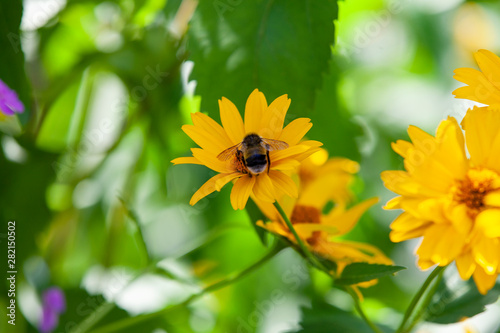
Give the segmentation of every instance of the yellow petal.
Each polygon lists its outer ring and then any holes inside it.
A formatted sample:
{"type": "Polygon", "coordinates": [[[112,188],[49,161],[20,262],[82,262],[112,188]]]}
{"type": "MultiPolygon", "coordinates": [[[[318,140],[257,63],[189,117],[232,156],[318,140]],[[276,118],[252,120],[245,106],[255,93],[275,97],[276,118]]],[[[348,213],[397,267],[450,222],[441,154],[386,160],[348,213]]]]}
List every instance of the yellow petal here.
{"type": "Polygon", "coordinates": [[[263,138],[278,139],[282,132],[285,116],[288,110],[291,101],[286,94],[277,98],[272,102],[264,113],[261,122],[261,127],[259,133],[263,138]]]}
{"type": "Polygon", "coordinates": [[[391,224],[390,226],[392,230],[411,230],[428,224],[428,221],[420,219],[411,214],[407,212],[404,212],[396,218],[391,224]]]}
{"type": "Polygon", "coordinates": [[[295,145],[283,150],[275,151],[271,151],[270,154],[270,159],[271,163],[276,162],[282,159],[291,158],[307,151],[311,148],[310,147],[306,145],[295,145]]]}
{"type": "Polygon", "coordinates": [[[281,136],[280,134],[279,140],[286,142],[291,146],[299,143],[312,126],[312,124],[308,118],[298,118],[289,123],[282,131],[281,136]]]}
{"type": "Polygon", "coordinates": [[[291,171],[295,170],[300,166],[300,162],[294,159],[283,159],[273,162],[272,160],[271,165],[271,170],[274,170],[291,171]]]}
{"type": "MultiPolygon", "coordinates": [[[[322,149],[321,148],[314,146],[309,145],[314,142],[308,141],[304,141],[300,144],[303,145],[310,147],[309,149],[302,153],[297,155],[295,155],[292,157],[298,161],[302,161],[308,158],[312,155],[320,151],[322,149]]],[[[323,144],[321,143],[320,143],[321,145],[323,144]]]]}
{"type": "MultiPolygon", "coordinates": [[[[373,286],[378,283],[378,279],[374,279],[372,280],[371,280],[363,282],[353,285],[354,288],[354,286],[356,287],[367,288],[373,286]]],[[[363,298],[360,298],[360,300],[363,300],[363,298]]]]}
{"type": "Polygon", "coordinates": [[[444,208],[450,201],[446,198],[441,197],[428,199],[426,197],[422,198],[414,198],[404,197],[401,201],[401,209],[402,209],[412,214],[414,217],[435,223],[449,223],[449,221],[444,213],[444,208]]]}
{"type": "Polygon", "coordinates": [[[250,95],[247,100],[245,108],[245,118],[244,124],[246,133],[258,133],[263,116],[267,109],[267,102],[265,98],[264,94],[257,89],[255,89],[250,95]]]}
{"type": "Polygon", "coordinates": [[[274,186],[270,178],[266,173],[262,173],[257,176],[254,188],[254,193],[257,199],[267,202],[273,203],[275,200],[276,194],[275,196],[274,186]]]}
{"type": "Polygon", "coordinates": [[[194,126],[199,129],[210,135],[213,145],[223,149],[231,146],[231,141],[223,127],[207,115],[200,112],[192,113],[191,116],[194,126]]]}
{"type": "Polygon", "coordinates": [[[500,209],[487,209],[478,214],[475,221],[476,227],[482,230],[483,234],[487,237],[493,238],[500,237],[500,209]]]}
{"type": "Polygon", "coordinates": [[[323,145],[324,144],[320,142],[315,140],[306,140],[301,142],[301,145],[306,145],[310,147],[319,147],[323,145]]]}
{"type": "Polygon", "coordinates": [[[200,187],[193,195],[190,201],[190,205],[194,205],[195,204],[201,199],[215,191],[216,189],[215,185],[218,180],[223,178],[227,175],[225,174],[217,174],[217,175],[211,178],[200,187]]]}
{"type": "MultiPolygon", "coordinates": [[[[266,216],[269,221],[279,221],[281,217],[281,216],[274,205],[272,203],[263,201],[258,199],[254,196],[251,196],[252,198],[259,208],[260,211],[266,216]]],[[[281,202],[280,205],[284,208],[281,202]]]]}
{"type": "Polygon", "coordinates": [[[408,133],[411,140],[416,149],[420,149],[424,151],[430,151],[435,148],[431,146],[434,144],[434,137],[416,126],[410,125],[408,129],[408,133]]]}
{"type": "Polygon", "coordinates": [[[473,277],[479,292],[484,295],[488,294],[487,293],[495,284],[498,274],[494,273],[495,274],[487,274],[482,268],[478,266],[474,272],[473,277]]]}
{"type": "Polygon", "coordinates": [[[360,203],[351,208],[339,215],[336,214],[336,212],[330,213],[324,220],[324,224],[336,227],[338,230],[339,235],[343,235],[350,231],[356,224],[363,213],[367,210],[373,205],[378,202],[379,198],[371,198],[360,203]]]}
{"type": "Polygon", "coordinates": [[[351,193],[348,187],[351,179],[351,175],[346,175],[346,176],[333,173],[324,174],[317,178],[304,183],[301,186],[302,191],[299,202],[304,205],[317,207],[321,210],[327,202],[331,200],[335,203],[349,203],[351,198],[351,193]]]}
{"type": "Polygon", "coordinates": [[[244,127],[242,119],[240,114],[235,105],[231,101],[224,97],[219,101],[220,115],[222,124],[228,136],[231,140],[233,144],[237,144],[241,142],[245,135],[244,127]]]}
{"type": "Polygon", "coordinates": [[[392,260],[385,256],[385,254],[376,247],[369,244],[351,241],[343,240],[342,244],[350,246],[359,250],[359,251],[368,257],[362,260],[372,263],[375,263],[391,265],[393,264],[392,260]]]}
{"type": "Polygon", "coordinates": [[[467,147],[471,157],[471,162],[475,165],[486,167],[500,172],[500,152],[500,137],[500,112],[489,107],[475,107],[468,111],[462,123],[466,136],[467,147]]]}
{"type": "Polygon", "coordinates": [[[490,192],[486,194],[483,200],[485,205],[489,206],[500,207],[500,191],[497,190],[497,191],[490,192]]]}
{"type": "Polygon", "coordinates": [[[475,263],[474,258],[470,252],[468,252],[458,257],[457,256],[456,263],[457,269],[460,275],[463,280],[468,280],[472,275],[476,267],[475,263]]]}
{"type": "Polygon", "coordinates": [[[346,244],[342,242],[326,241],[320,241],[314,245],[314,251],[323,255],[326,255],[331,258],[335,261],[341,261],[345,263],[348,263],[356,261],[366,261],[367,255],[362,251],[360,251],[352,246],[346,244]]]}
{"type": "Polygon", "coordinates": [[[430,260],[426,260],[418,257],[417,264],[421,270],[426,270],[436,265],[435,263],[430,260]]]}
{"type": "Polygon", "coordinates": [[[467,99],[481,103],[491,105],[498,104],[500,101],[500,96],[498,88],[489,80],[486,73],[483,73],[474,69],[466,68],[460,68],[455,71],[455,79],[468,85],[468,86],[457,88],[453,93],[456,98],[460,98],[467,99]]]}
{"type": "Polygon", "coordinates": [[[171,161],[174,165],[181,164],[193,164],[204,165],[204,164],[194,157],[180,157],[171,161]]]}
{"type": "Polygon", "coordinates": [[[459,68],[454,71],[455,76],[454,74],[453,78],[460,82],[470,85],[475,85],[480,83],[479,77],[482,75],[481,71],[477,70],[478,69],[466,68],[459,68]]]}
{"type": "Polygon", "coordinates": [[[230,162],[226,161],[221,161],[213,154],[208,151],[198,148],[192,148],[191,150],[194,157],[202,163],[213,170],[222,173],[231,173],[235,171],[230,167],[230,162]]]}
{"type": "Polygon", "coordinates": [[[410,142],[402,140],[397,140],[396,142],[391,144],[392,149],[401,156],[405,158],[407,157],[407,153],[409,149],[413,148],[413,146],[410,142]]]}
{"type": "Polygon", "coordinates": [[[207,132],[193,125],[183,125],[182,129],[196,144],[205,150],[210,152],[216,156],[221,152],[231,146],[226,143],[222,143],[218,140],[214,140],[214,135],[207,132]]]}
{"type": "Polygon", "coordinates": [[[402,197],[400,196],[393,198],[387,202],[385,206],[383,208],[388,210],[395,209],[401,209],[401,201],[402,197]]]}
{"type": "Polygon", "coordinates": [[[277,191],[279,191],[288,195],[294,198],[298,197],[298,192],[296,184],[293,181],[290,177],[290,176],[285,175],[283,172],[275,170],[271,170],[269,174],[270,177],[277,191]]]}
{"type": "MultiPolygon", "coordinates": [[[[490,51],[482,49],[474,54],[475,59],[479,66],[481,70],[486,77],[497,89],[500,88],[500,59],[495,54],[490,51]]],[[[500,89],[497,93],[500,94],[500,89]]]]}
{"type": "MultiPolygon", "coordinates": [[[[448,227],[445,232],[446,233],[440,235],[441,239],[437,242],[434,249],[434,253],[431,258],[434,262],[442,266],[446,265],[454,261],[457,256],[461,253],[465,245],[465,236],[455,231],[454,227],[448,227]]],[[[423,236],[426,237],[426,235],[423,236]]]]}
{"type": "Polygon", "coordinates": [[[232,206],[234,210],[240,209],[240,210],[244,209],[250,195],[254,186],[256,177],[244,176],[238,179],[234,184],[231,192],[230,199],[232,206]]]}
{"type": "Polygon", "coordinates": [[[395,243],[404,241],[409,239],[416,238],[423,236],[427,228],[430,224],[428,224],[416,228],[405,230],[392,230],[389,235],[391,241],[395,243]]]}
{"type": "Polygon", "coordinates": [[[414,181],[434,191],[440,192],[444,194],[448,192],[450,187],[454,184],[455,180],[464,177],[467,170],[468,165],[465,151],[463,134],[457,122],[454,118],[449,118],[441,122],[436,132],[436,137],[434,138],[416,127],[410,126],[408,132],[413,141],[415,149],[410,149],[404,162],[406,168],[414,181]]]}
{"type": "Polygon", "coordinates": [[[232,172],[234,173],[225,174],[225,176],[217,180],[215,184],[215,189],[219,192],[222,188],[224,186],[229,182],[234,179],[242,176],[242,174],[238,172],[232,172]]]}
{"type": "Polygon", "coordinates": [[[423,261],[428,260],[441,266],[447,265],[457,257],[461,252],[465,243],[465,237],[454,230],[454,228],[449,225],[443,224],[436,224],[429,226],[425,232],[422,242],[416,253],[418,254],[423,261]]]}
{"type": "Polygon", "coordinates": [[[339,172],[351,174],[354,174],[358,172],[360,168],[359,163],[346,158],[330,158],[320,169],[321,173],[330,173],[339,172]]]}
{"type": "Polygon", "coordinates": [[[275,221],[266,223],[261,222],[263,221],[258,221],[256,224],[261,227],[268,230],[269,231],[278,235],[288,237],[292,240],[295,240],[294,239],[293,235],[291,235],[288,229],[280,223],[275,221]]]}
{"type": "Polygon", "coordinates": [[[482,237],[473,245],[472,250],[476,263],[482,267],[488,274],[493,274],[497,269],[499,262],[500,247],[499,240],[495,238],[490,238],[482,237]]]}
{"type": "Polygon", "coordinates": [[[338,234],[337,228],[335,227],[321,224],[311,223],[294,223],[294,227],[301,239],[306,239],[312,236],[313,232],[320,231],[322,231],[332,235],[334,235],[338,234]]]}
{"type": "Polygon", "coordinates": [[[428,182],[421,182],[415,179],[408,173],[404,171],[394,170],[389,170],[381,173],[381,177],[383,181],[386,188],[394,192],[404,196],[440,196],[447,192],[443,189],[433,189],[426,186],[428,182]]]}
{"type": "Polygon", "coordinates": [[[455,205],[450,207],[449,209],[445,211],[447,216],[447,220],[451,221],[456,230],[462,234],[466,235],[470,233],[474,225],[474,221],[472,219],[469,215],[469,208],[464,204],[455,205]]]}

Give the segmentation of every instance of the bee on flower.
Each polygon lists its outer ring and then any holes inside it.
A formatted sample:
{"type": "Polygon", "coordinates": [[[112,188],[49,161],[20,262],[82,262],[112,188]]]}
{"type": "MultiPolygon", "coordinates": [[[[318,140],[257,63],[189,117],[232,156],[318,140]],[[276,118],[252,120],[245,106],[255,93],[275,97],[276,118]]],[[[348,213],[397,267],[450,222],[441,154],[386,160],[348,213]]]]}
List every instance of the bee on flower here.
{"type": "Polygon", "coordinates": [[[233,209],[243,209],[252,193],[259,200],[271,203],[284,194],[297,197],[297,188],[289,174],[309,155],[317,151],[322,144],[317,141],[301,141],[312,125],[309,118],[298,118],[283,127],[286,114],[290,105],[290,99],[284,94],[268,105],[263,93],[255,89],[248,98],[245,109],[244,122],[235,105],[224,97],[219,101],[220,115],[222,126],[206,115],[199,112],[191,114],[193,125],[183,125],[182,130],[201,147],[191,149],[193,156],[174,159],[173,164],[202,164],[219,173],[204,184],[192,197],[190,201],[191,206],[212,192],[218,191],[229,182],[234,182],[230,198],[233,209]]]}

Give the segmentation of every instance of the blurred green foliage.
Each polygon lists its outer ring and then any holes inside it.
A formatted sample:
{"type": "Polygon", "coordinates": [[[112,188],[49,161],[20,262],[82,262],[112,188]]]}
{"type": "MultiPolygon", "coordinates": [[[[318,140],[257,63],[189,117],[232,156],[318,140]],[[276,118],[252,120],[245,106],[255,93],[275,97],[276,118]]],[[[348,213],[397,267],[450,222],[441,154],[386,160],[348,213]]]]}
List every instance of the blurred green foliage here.
{"type": "MultiPolygon", "coordinates": [[[[57,285],[65,290],[68,305],[56,332],[69,332],[101,315],[95,330],[171,305],[181,287],[168,288],[163,282],[143,282],[141,289],[120,291],[112,281],[117,271],[125,270],[116,285],[145,273],[192,287],[207,285],[250,265],[267,251],[253,227],[257,214],[231,210],[228,187],[205,198],[193,207],[187,205],[191,196],[214,172],[197,165],[171,166],[171,159],[187,155],[194,144],[179,128],[190,121],[190,113],[200,111],[219,119],[217,100],[226,96],[243,112],[246,99],[255,87],[264,92],[268,102],[285,93],[293,100],[286,121],[301,117],[311,118],[314,125],[307,138],[321,141],[332,156],[343,156],[361,162],[361,173],[353,188],[358,199],[380,196],[382,205],[390,195],[382,186],[379,175],[383,169],[401,169],[401,160],[390,150],[390,142],[406,137],[405,128],[415,118],[419,126],[433,131],[445,110],[420,115],[416,112],[384,113],[384,106],[399,105],[398,100],[428,92],[411,86],[399,96],[390,84],[403,86],[413,79],[451,97],[453,68],[467,60],[449,55],[467,51],[465,42],[454,37],[451,19],[466,5],[457,2],[444,9],[429,10],[410,1],[401,1],[401,10],[390,12],[390,4],[383,1],[337,1],[231,0],[198,1],[162,0],[119,0],[113,1],[69,0],[59,8],[59,2],[49,1],[35,15],[27,16],[26,1],[23,22],[29,23],[21,30],[22,2],[0,2],[0,43],[0,78],[19,94],[27,109],[19,118],[23,131],[17,135],[0,134],[0,218],[2,222],[1,241],[5,245],[6,221],[16,220],[17,316],[16,327],[0,321],[1,332],[36,332],[40,293],[48,286],[57,285]],[[385,32],[396,39],[384,45],[385,32]],[[405,45],[394,33],[404,31],[405,45]],[[386,11],[390,14],[387,22],[379,20],[386,11]],[[377,27],[382,31],[372,36],[368,33],[377,27]],[[384,90],[392,95],[381,102],[384,90]],[[119,299],[126,292],[133,300],[119,299]],[[162,267],[153,269],[148,259],[162,267]],[[147,293],[148,286],[156,291],[147,293]]],[[[368,332],[345,296],[327,277],[309,269],[297,254],[289,248],[244,280],[186,306],[118,330],[122,332],[151,332],[159,327],[167,332],[220,332],[281,331],[316,332],[335,325],[341,332],[368,332]]],[[[388,241],[389,224],[396,214],[375,207],[364,217],[347,238],[377,245],[397,263],[410,268],[393,278],[382,278],[377,286],[363,291],[371,318],[393,329],[424,275],[415,268],[412,247],[388,241]]],[[[428,320],[443,323],[458,319],[456,311],[451,315],[446,311],[476,300],[471,296],[449,304],[442,312],[430,314],[428,320]]],[[[498,23],[498,3],[482,1],[480,7],[489,19],[498,23]]],[[[0,307],[6,309],[6,285],[1,285],[0,307]]],[[[480,310],[461,309],[459,314],[472,315],[480,310]]]]}

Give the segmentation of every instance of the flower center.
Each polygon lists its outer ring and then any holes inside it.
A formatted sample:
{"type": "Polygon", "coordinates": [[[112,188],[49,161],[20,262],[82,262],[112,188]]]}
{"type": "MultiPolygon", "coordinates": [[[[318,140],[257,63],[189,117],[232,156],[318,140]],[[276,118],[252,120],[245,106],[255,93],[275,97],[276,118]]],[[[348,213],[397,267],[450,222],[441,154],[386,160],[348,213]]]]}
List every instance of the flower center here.
{"type": "Polygon", "coordinates": [[[299,178],[301,183],[305,184],[311,181],[315,178],[316,174],[311,170],[307,169],[309,168],[301,167],[298,172],[299,174],[299,178]]]}
{"type": "Polygon", "coordinates": [[[495,184],[500,178],[496,172],[486,169],[477,168],[469,170],[465,178],[457,181],[453,195],[453,199],[460,204],[465,204],[468,209],[468,214],[473,220],[485,206],[484,199],[486,195],[493,190],[495,190],[495,184]]]}
{"type": "Polygon", "coordinates": [[[310,206],[300,205],[295,205],[294,209],[291,216],[291,220],[292,224],[301,223],[321,223],[321,213],[318,208],[310,206]]]}
{"type": "MultiPolygon", "coordinates": [[[[318,224],[321,223],[321,212],[318,208],[310,206],[300,205],[295,205],[294,209],[291,215],[291,220],[290,218],[292,224],[303,223],[314,223],[318,224]]],[[[305,240],[311,245],[315,245],[321,237],[321,231],[314,231],[310,237],[305,240]]]]}

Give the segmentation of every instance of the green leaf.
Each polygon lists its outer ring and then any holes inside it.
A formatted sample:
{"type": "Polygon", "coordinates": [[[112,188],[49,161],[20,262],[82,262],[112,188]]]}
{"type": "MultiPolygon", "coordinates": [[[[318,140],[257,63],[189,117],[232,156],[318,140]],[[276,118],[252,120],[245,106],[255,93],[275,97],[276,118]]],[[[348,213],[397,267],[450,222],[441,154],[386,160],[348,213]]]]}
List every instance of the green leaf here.
{"type": "Polygon", "coordinates": [[[313,126],[307,134],[309,138],[319,139],[324,144],[323,148],[327,149],[331,156],[341,156],[360,161],[360,156],[357,141],[363,134],[362,128],[351,120],[351,116],[339,100],[338,92],[339,76],[340,69],[334,58],[330,63],[330,67],[328,72],[323,79],[323,85],[317,94],[314,109],[305,115],[312,119],[313,126]]]}
{"type": "Polygon", "coordinates": [[[484,311],[486,305],[494,303],[497,301],[500,295],[500,283],[497,283],[485,296],[479,293],[475,285],[473,280],[465,281],[456,281],[450,286],[449,282],[442,281],[435,294],[432,301],[427,308],[424,314],[424,320],[441,324],[455,323],[466,317],[470,318],[484,311]]]}
{"type": "Polygon", "coordinates": [[[389,275],[391,275],[401,270],[406,269],[406,267],[400,266],[383,265],[377,264],[358,263],[354,263],[345,267],[340,277],[335,280],[335,284],[340,285],[350,285],[368,281],[389,275]]]}
{"type": "Polygon", "coordinates": [[[328,304],[314,302],[311,308],[302,307],[302,318],[300,323],[301,329],[294,331],[290,331],[287,333],[328,333],[332,332],[353,333],[372,333],[371,328],[361,319],[350,313],[328,304]]]}
{"type": "Polygon", "coordinates": [[[217,0],[213,1],[200,1],[190,24],[188,44],[189,57],[195,64],[191,78],[197,81],[196,93],[202,96],[201,111],[210,111],[212,116],[218,114],[217,100],[224,96],[228,98],[241,110],[251,92],[257,88],[265,94],[269,104],[277,96],[288,94],[292,101],[290,114],[302,115],[315,106],[316,90],[322,85],[322,74],[327,71],[335,32],[333,21],[337,18],[338,9],[336,1],[288,1],[282,0],[238,1],[217,0]]]}
{"type": "MultiPolygon", "coordinates": [[[[70,143],[69,140],[72,119],[77,117],[80,114],[74,110],[76,110],[76,103],[81,84],[80,80],[74,80],[76,81],[66,87],[47,111],[47,115],[44,120],[36,140],[37,146],[45,150],[53,152],[61,152],[68,148],[70,143]]],[[[77,122],[79,125],[81,120],[74,119],[73,121],[77,122]]]]}

